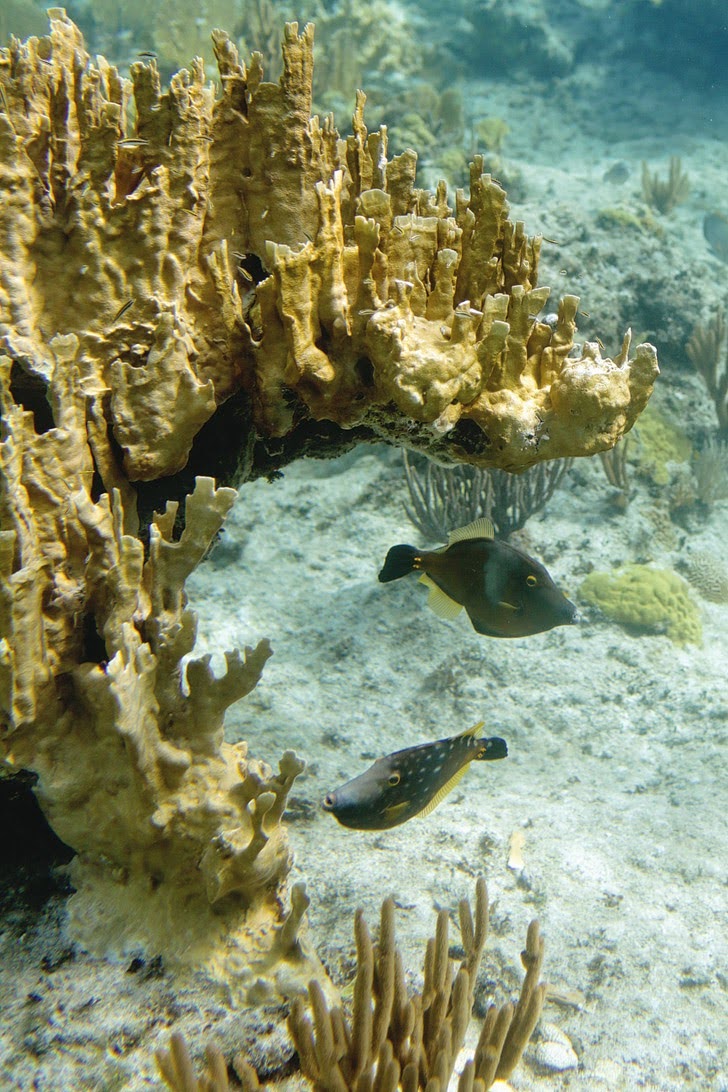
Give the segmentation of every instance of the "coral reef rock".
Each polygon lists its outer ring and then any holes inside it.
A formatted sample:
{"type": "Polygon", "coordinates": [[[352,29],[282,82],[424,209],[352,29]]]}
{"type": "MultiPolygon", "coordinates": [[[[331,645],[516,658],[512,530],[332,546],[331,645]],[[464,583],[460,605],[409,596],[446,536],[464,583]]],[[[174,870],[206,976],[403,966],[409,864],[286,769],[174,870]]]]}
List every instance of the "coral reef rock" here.
{"type": "MultiPolygon", "coordinates": [[[[245,67],[225,33],[213,32],[222,92],[207,83],[201,62],[178,72],[164,91],[154,59],[136,61],[128,82],[102,59],[91,63],[78,31],[61,9],[52,9],[50,36],[12,43],[0,56],[0,79],[7,108],[0,115],[2,209],[0,213],[0,346],[16,364],[25,408],[36,408],[57,365],[53,338],[75,335],[73,360],[65,359],[121,453],[124,477],[136,482],[175,474],[190,460],[195,437],[226,400],[236,395],[240,411],[220,423],[227,455],[193,467],[230,483],[306,452],[336,451],[361,439],[387,439],[444,459],[519,470],[543,459],[587,454],[610,447],[633,423],[649,397],[657,369],[654,348],[641,345],[629,362],[627,341],[617,361],[603,359],[596,343],[585,343],[581,360],[571,358],[578,299],[565,296],[553,326],[537,319],[550,290],[536,287],[541,240],[509,220],[505,192],[474,160],[468,195],[458,190],[453,213],[443,183],[434,194],[414,188],[416,157],[410,150],[388,161],[386,131],[368,134],[363,118],[364,95],[358,98],[351,137],[340,139],[331,119],[310,118],[314,28],[286,25],[281,82],[265,83],[259,53],[245,67]]],[[[113,487],[113,460],[106,456],[98,466],[107,489],[113,487]]]]}

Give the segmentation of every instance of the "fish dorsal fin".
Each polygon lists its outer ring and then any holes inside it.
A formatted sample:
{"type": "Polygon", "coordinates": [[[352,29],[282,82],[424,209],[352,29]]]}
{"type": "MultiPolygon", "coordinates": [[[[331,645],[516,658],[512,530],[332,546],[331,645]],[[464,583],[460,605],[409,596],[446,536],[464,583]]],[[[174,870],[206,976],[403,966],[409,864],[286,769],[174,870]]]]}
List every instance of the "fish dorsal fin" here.
{"type": "Polygon", "coordinates": [[[420,582],[427,586],[429,590],[427,602],[427,606],[439,617],[446,620],[452,620],[457,617],[462,609],[462,605],[453,600],[428,577],[426,573],[420,577],[420,582]]]}
{"type": "Polygon", "coordinates": [[[457,542],[469,539],[480,539],[478,538],[494,539],[495,535],[494,527],[492,521],[486,517],[482,517],[462,527],[451,531],[448,537],[448,545],[450,546],[457,542]]]}
{"type": "Polygon", "coordinates": [[[479,738],[479,734],[485,726],[485,722],[482,721],[458,734],[458,738],[464,738],[468,737],[479,738]]]}
{"type": "Polygon", "coordinates": [[[446,784],[442,786],[423,809],[415,816],[422,818],[428,816],[456,786],[462,778],[467,770],[470,762],[467,762],[453,775],[446,784]]]}

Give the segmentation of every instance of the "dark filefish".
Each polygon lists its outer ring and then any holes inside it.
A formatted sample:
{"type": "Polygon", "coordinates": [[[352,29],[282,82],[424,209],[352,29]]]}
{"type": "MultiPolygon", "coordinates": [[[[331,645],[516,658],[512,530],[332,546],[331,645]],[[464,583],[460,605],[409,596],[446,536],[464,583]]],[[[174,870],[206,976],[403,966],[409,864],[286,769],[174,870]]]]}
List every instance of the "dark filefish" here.
{"type": "Polygon", "coordinates": [[[556,586],[544,566],[514,546],[494,538],[493,526],[490,520],[483,518],[450,533],[447,547],[426,552],[406,544],[390,548],[379,576],[379,582],[389,582],[415,571],[422,572],[421,581],[429,587],[428,606],[442,618],[453,620],[464,606],[475,630],[482,634],[495,637],[521,637],[545,631],[556,626],[576,622],[576,608],[556,586]]]}
{"type": "Polygon", "coordinates": [[[353,829],[380,830],[394,827],[416,816],[427,816],[458,783],[471,761],[500,759],[507,756],[507,745],[503,739],[478,737],[478,733],[484,726],[482,722],[459,735],[397,751],[374,762],[370,768],[325,797],[323,805],[342,825],[353,829]]]}

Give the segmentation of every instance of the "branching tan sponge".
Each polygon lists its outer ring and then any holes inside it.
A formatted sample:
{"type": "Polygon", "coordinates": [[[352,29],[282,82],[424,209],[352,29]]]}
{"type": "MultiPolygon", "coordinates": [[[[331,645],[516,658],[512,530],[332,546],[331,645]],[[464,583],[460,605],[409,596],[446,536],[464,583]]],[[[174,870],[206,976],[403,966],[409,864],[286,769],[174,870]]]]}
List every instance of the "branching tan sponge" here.
{"type": "MultiPolygon", "coordinates": [[[[281,83],[264,83],[259,53],[245,67],[223,31],[212,35],[221,78],[217,88],[206,83],[201,61],[178,73],[163,91],[154,59],[135,62],[128,82],[101,58],[91,63],[78,31],[60,8],[52,10],[50,37],[12,43],[0,56],[4,108],[0,112],[0,345],[21,371],[17,385],[28,403],[54,372],[53,338],[74,333],[79,342],[71,366],[122,454],[124,476],[135,482],[174,474],[185,465],[200,429],[232,395],[242,408],[218,433],[238,480],[306,452],[365,439],[386,439],[446,459],[519,470],[543,459],[588,454],[611,447],[646,405],[658,369],[653,348],[640,345],[630,361],[628,337],[616,361],[602,358],[597,344],[585,343],[577,360],[572,354],[578,300],[566,295],[554,324],[538,320],[550,290],[536,287],[541,240],[509,220],[506,194],[474,158],[469,195],[459,190],[451,210],[443,183],[434,194],[415,188],[415,152],[387,158],[387,131],[367,134],[359,95],[351,137],[340,139],[331,119],[310,117],[314,27],[286,26],[281,83]]],[[[96,457],[107,490],[115,485],[110,459],[96,457]]],[[[195,465],[196,472],[220,474],[214,465],[195,465]]]]}
{"type": "Polygon", "coordinates": [[[238,996],[262,998],[296,993],[316,963],[297,935],[306,901],[301,891],[288,913],[282,903],[291,857],[281,819],[287,794],[304,765],[291,750],[282,754],[278,772],[248,757],[246,745],[222,741],[225,709],[254,689],[271,650],[268,642],[225,656],[225,673],[213,674],[209,656],[190,660],[196,637],[196,618],[188,607],[183,583],[204,555],[234,501],[235,491],[200,477],[187,501],[184,531],[174,540],[176,501],[150,525],[147,555],[140,539],[123,528],[130,519],[119,489],[92,500],[92,461],[87,439],[84,398],[61,370],[49,382],[57,425],[37,435],[32,413],[14,404],[10,392],[11,361],[0,357],[3,434],[0,451],[0,761],[6,770],[30,769],[38,775],[37,795],[56,833],[75,850],[71,912],[80,938],[94,949],[124,951],[141,945],[168,958],[207,968],[238,996]]]}

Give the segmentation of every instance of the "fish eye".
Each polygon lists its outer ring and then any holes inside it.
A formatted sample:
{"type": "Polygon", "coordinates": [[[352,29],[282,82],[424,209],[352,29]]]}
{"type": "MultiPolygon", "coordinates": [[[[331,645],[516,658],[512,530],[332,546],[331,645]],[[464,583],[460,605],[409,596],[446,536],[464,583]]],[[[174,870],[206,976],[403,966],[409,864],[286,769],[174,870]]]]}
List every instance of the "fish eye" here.
{"type": "Polygon", "coordinates": [[[537,577],[533,574],[529,574],[526,579],[526,583],[531,587],[536,586],[538,582],[537,577]]]}
{"type": "Polygon", "coordinates": [[[399,784],[401,779],[400,772],[394,771],[388,778],[388,784],[393,787],[399,784]]]}
{"type": "Polygon", "coordinates": [[[334,807],[334,798],[332,794],[327,794],[323,801],[323,808],[329,810],[334,807]]]}

